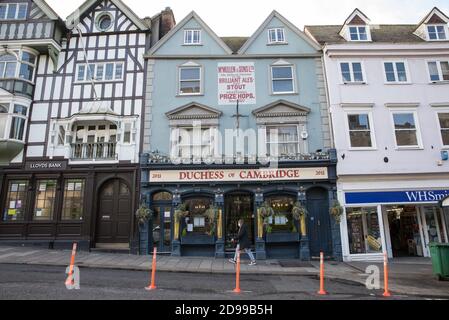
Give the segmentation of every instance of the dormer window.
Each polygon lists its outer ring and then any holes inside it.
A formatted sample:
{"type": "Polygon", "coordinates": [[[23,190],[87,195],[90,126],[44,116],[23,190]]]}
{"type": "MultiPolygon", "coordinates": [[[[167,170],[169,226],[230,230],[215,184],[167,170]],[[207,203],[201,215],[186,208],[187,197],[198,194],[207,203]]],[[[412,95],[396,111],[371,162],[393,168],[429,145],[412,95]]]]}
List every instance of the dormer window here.
{"type": "Polygon", "coordinates": [[[446,30],[446,26],[444,25],[428,25],[427,28],[428,35],[428,39],[432,41],[447,40],[446,30]]]}
{"type": "Polygon", "coordinates": [[[352,41],[368,41],[367,27],[365,26],[351,26],[349,27],[350,39],[352,41]]]}
{"type": "Polygon", "coordinates": [[[273,28],[268,30],[268,42],[269,44],[273,44],[286,43],[285,35],[285,31],[284,28],[273,28]]]}
{"type": "Polygon", "coordinates": [[[184,31],[184,45],[200,45],[201,43],[201,30],[195,29],[197,30],[191,29],[184,31]]]}

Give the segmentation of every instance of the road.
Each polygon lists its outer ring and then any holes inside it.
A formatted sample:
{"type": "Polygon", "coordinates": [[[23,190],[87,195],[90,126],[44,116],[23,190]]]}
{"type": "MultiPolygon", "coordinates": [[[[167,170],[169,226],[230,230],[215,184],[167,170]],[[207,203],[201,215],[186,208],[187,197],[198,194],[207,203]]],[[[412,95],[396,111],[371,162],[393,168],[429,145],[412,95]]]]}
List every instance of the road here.
{"type": "MultiPolygon", "coordinates": [[[[10,299],[56,300],[167,300],[289,300],[335,299],[356,300],[386,299],[381,296],[382,292],[378,290],[372,292],[356,282],[337,280],[326,280],[326,289],[330,294],[322,298],[316,294],[319,284],[318,278],[310,276],[272,276],[242,275],[241,287],[244,292],[238,296],[231,292],[235,285],[235,277],[231,275],[223,275],[176,273],[157,273],[157,280],[158,290],[150,292],[143,289],[148,284],[149,276],[148,272],[80,268],[80,290],[67,290],[64,283],[66,278],[65,268],[58,267],[15,265],[0,264],[0,300],[10,299]]],[[[402,295],[391,298],[400,300],[415,298],[402,295]]],[[[430,297],[419,297],[425,299],[430,297]]]]}

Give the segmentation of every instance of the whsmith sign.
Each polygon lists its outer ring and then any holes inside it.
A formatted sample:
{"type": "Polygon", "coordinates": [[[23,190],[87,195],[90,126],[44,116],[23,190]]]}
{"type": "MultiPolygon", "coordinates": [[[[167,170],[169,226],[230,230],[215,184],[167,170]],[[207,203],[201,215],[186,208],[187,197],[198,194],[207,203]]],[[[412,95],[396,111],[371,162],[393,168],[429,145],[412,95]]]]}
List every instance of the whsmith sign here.
{"type": "Polygon", "coordinates": [[[67,161],[34,161],[30,162],[26,162],[25,167],[26,170],[44,170],[48,171],[55,170],[65,170],[67,167],[67,161]]]}
{"type": "Polygon", "coordinates": [[[151,171],[149,181],[151,183],[173,183],[224,182],[242,182],[265,181],[280,181],[303,180],[307,180],[328,179],[328,170],[325,168],[296,168],[274,169],[239,169],[195,170],[184,170],[162,171],[151,171]]]}
{"type": "Polygon", "coordinates": [[[351,192],[345,193],[346,204],[364,204],[387,203],[430,203],[439,202],[449,196],[449,190],[412,190],[410,191],[380,192],[351,192]]]}

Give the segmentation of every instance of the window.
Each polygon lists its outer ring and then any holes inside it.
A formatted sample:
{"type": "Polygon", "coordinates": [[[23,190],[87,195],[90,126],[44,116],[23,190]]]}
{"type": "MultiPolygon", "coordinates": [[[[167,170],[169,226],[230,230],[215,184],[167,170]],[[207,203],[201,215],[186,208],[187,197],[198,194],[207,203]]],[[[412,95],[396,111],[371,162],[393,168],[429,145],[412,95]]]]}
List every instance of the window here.
{"type": "Polygon", "coordinates": [[[37,187],[35,201],[35,205],[33,219],[36,220],[52,220],[53,218],[55,199],[57,180],[37,180],[37,187]]]}
{"type": "Polygon", "coordinates": [[[179,71],[179,94],[184,95],[201,94],[201,67],[181,67],[179,71]]]}
{"type": "Polygon", "coordinates": [[[27,13],[27,4],[25,3],[10,3],[6,4],[0,4],[0,20],[22,20],[26,19],[27,13]]]}
{"type": "Polygon", "coordinates": [[[295,93],[294,84],[294,75],[292,66],[272,66],[271,71],[272,69],[272,92],[276,94],[295,93]]]}
{"type": "Polygon", "coordinates": [[[268,30],[268,42],[269,44],[284,43],[286,42],[285,36],[285,32],[284,28],[273,28],[268,30]]]}
{"type": "Polygon", "coordinates": [[[61,146],[65,144],[66,131],[64,127],[65,126],[59,126],[58,135],[58,146],[61,146]]]}
{"type": "Polygon", "coordinates": [[[346,214],[348,229],[349,248],[351,254],[382,253],[382,241],[379,223],[377,208],[374,207],[370,208],[346,208],[346,214]]]}
{"type": "Polygon", "coordinates": [[[213,221],[215,217],[210,217],[208,214],[208,210],[212,205],[212,200],[205,198],[194,198],[186,201],[185,205],[189,214],[185,219],[184,228],[182,234],[184,236],[188,234],[204,234],[211,235],[215,232],[214,228],[215,228],[213,221]]]}
{"type": "Polygon", "coordinates": [[[0,78],[18,78],[30,81],[33,81],[34,77],[34,72],[36,65],[36,59],[37,59],[35,55],[25,51],[15,51],[14,54],[7,53],[0,56],[0,78]],[[20,56],[20,59],[16,58],[20,56]]]}
{"type": "Polygon", "coordinates": [[[27,203],[28,187],[28,181],[10,181],[8,185],[8,191],[3,219],[5,221],[23,221],[25,218],[26,207],[27,203]]]}
{"type": "Polygon", "coordinates": [[[86,64],[82,64],[78,65],[76,78],[78,82],[82,82],[91,81],[93,75],[95,81],[101,82],[108,81],[118,81],[123,80],[123,62],[117,62],[113,63],[105,63],[89,64],[89,69],[86,64]]]}
{"type": "Polygon", "coordinates": [[[363,73],[362,64],[359,62],[347,63],[349,62],[344,62],[340,64],[343,82],[346,83],[364,83],[364,77],[363,73]]]}
{"type": "Polygon", "coordinates": [[[396,143],[398,147],[419,147],[418,135],[416,122],[414,113],[402,112],[398,113],[393,113],[394,128],[395,128],[396,143]]]}
{"type": "Polygon", "coordinates": [[[268,218],[266,222],[270,229],[272,233],[282,232],[293,233],[298,233],[297,227],[293,218],[292,211],[296,201],[295,197],[291,196],[271,196],[266,199],[268,204],[272,207],[274,212],[274,216],[268,218]]]}
{"type": "Polygon", "coordinates": [[[360,114],[348,114],[348,120],[349,132],[350,144],[351,148],[373,148],[373,140],[370,122],[370,115],[367,113],[362,113],[360,114]]]}
{"type": "Polygon", "coordinates": [[[0,140],[4,138],[5,134],[6,126],[8,118],[9,106],[1,105],[0,105],[0,140]]]}
{"type": "Polygon", "coordinates": [[[440,40],[446,40],[447,38],[445,28],[446,30],[446,26],[444,25],[429,25],[427,26],[428,38],[430,40],[435,40],[433,41],[440,40]]]}
{"type": "Polygon", "coordinates": [[[441,134],[444,147],[445,146],[449,146],[449,113],[438,113],[438,117],[440,126],[441,134]]]}
{"type": "Polygon", "coordinates": [[[200,45],[201,43],[201,30],[185,30],[184,33],[184,45],[200,45]]]}
{"type": "Polygon", "coordinates": [[[433,82],[445,81],[449,81],[449,62],[447,61],[429,61],[428,64],[429,71],[430,77],[430,81],[433,82]]]}
{"type": "Polygon", "coordinates": [[[130,123],[126,123],[124,127],[124,135],[123,142],[126,143],[131,143],[131,125],[130,123]]]}
{"type": "Polygon", "coordinates": [[[61,220],[69,220],[76,221],[83,220],[84,193],[85,185],[84,180],[76,179],[67,179],[65,181],[64,194],[62,214],[61,220]]]}
{"type": "Polygon", "coordinates": [[[172,135],[173,146],[172,153],[174,157],[178,157],[182,159],[200,158],[205,159],[213,155],[214,153],[214,145],[215,137],[214,139],[215,132],[214,128],[178,128],[173,130],[172,135]]]}
{"type": "Polygon", "coordinates": [[[408,81],[406,67],[404,62],[385,62],[384,66],[386,81],[389,83],[409,82],[408,81]]]}
{"type": "Polygon", "coordinates": [[[367,31],[367,27],[363,26],[350,26],[349,29],[350,37],[351,41],[367,41],[368,39],[367,31]]]}
{"type": "Polygon", "coordinates": [[[101,13],[97,18],[96,25],[97,23],[97,29],[103,32],[107,31],[112,27],[113,23],[113,18],[111,14],[107,13],[101,13]]]}
{"type": "Polygon", "coordinates": [[[289,126],[271,126],[267,127],[267,150],[270,156],[274,156],[297,155],[299,152],[299,148],[298,127],[294,125],[289,126]]]}
{"type": "Polygon", "coordinates": [[[23,140],[26,121],[27,111],[27,107],[26,107],[19,105],[14,105],[13,111],[13,115],[11,124],[10,133],[10,139],[21,140],[23,140]]]}

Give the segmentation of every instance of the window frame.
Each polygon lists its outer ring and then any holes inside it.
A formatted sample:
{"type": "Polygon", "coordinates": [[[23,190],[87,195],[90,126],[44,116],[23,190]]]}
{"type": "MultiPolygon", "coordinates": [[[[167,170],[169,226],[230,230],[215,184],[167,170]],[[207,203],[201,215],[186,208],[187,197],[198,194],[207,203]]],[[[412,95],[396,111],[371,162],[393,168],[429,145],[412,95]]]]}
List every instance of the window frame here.
{"type": "MultiPolygon", "coordinates": [[[[61,222],[62,221],[66,223],[73,222],[84,222],[85,208],[86,186],[86,179],[84,178],[73,178],[67,177],[63,179],[62,200],[61,214],[59,218],[61,222]],[[75,190],[72,191],[76,191],[76,183],[82,183],[81,196],[81,210],[82,210],[81,214],[80,219],[65,219],[64,216],[64,212],[68,207],[65,206],[65,204],[67,192],[71,191],[72,190],[68,190],[68,184],[72,182],[75,182],[75,190]]],[[[76,199],[79,200],[78,196],[77,198],[72,197],[72,199],[76,199]]]]}
{"type": "Polygon", "coordinates": [[[178,66],[178,90],[177,95],[180,96],[196,96],[203,95],[203,81],[204,77],[203,72],[203,66],[201,65],[182,65],[178,66]],[[199,80],[199,92],[191,93],[182,93],[181,90],[182,89],[181,82],[198,82],[199,80]],[[199,69],[199,79],[194,79],[182,80],[181,78],[181,74],[183,69],[197,69],[195,68],[199,69]]]}
{"type": "Polygon", "coordinates": [[[27,219],[28,203],[30,194],[29,192],[30,184],[30,180],[24,180],[20,179],[12,179],[8,180],[6,186],[7,186],[5,198],[1,201],[4,201],[4,205],[2,206],[4,210],[0,221],[3,223],[24,223],[27,219]],[[15,203],[15,207],[17,204],[17,200],[19,191],[13,191],[11,190],[12,184],[16,184],[20,186],[21,182],[25,184],[25,199],[22,200],[22,204],[20,209],[23,209],[23,217],[19,220],[12,220],[6,219],[8,210],[12,208],[7,203],[11,201],[10,194],[12,192],[16,192],[15,203]]]}
{"type": "MultiPolygon", "coordinates": [[[[439,114],[449,114],[449,108],[443,108],[445,109],[441,109],[435,112],[436,119],[438,127],[439,134],[440,136],[442,149],[447,150],[449,149],[449,144],[445,145],[442,133],[443,129],[441,126],[439,114]]],[[[444,128],[445,131],[446,129],[449,133],[449,126],[448,128],[444,128]]]]}
{"type": "MultiPolygon", "coordinates": [[[[56,218],[58,207],[57,209],[58,187],[58,180],[55,178],[40,178],[35,181],[34,195],[33,208],[31,217],[31,221],[36,222],[48,222],[55,221],[57,217],[56,218]],[[37,206],[39,194],[41,191],[39,191],[40,186],[44,181],[48,185],[49,182],[54,182],[55,186],[54,191],[52,202],[50,217],[45,219],[37,219],[40,218],[36,215],[38,207],[37,206]]],[[[45,201],[48,201],[47,196],[47,186],[45,191],[43,191],[45,194],[45,201]]],[[[46,209],[45,207],[40,209],[46,209]]]]}
{"type": "Polygon", "coordinates": [[[288,95],[297,94],[298,92],[296,80],[296,65],[292,64],[275,64],[277,63],[270,65],[269,71],[271,84],[270,83],[271,94],[274,95],[288,95]],[[274,68],[287,68],[288,66],[291,70],[292,74],[291,82],[292,80],[292,91],[288,91],[276,92],[274,89],[274,82],[277,81],[281,81],[290,80],[290,78],[282,78],[274,79],[274,75],[273,74],[274,68]]]}
{"type": "Polygon", "coordinates": [[[36,76],[39,54],[30,49],[26,48],[26,49],[21,48],[17,49],[11,48],[9,49],[0,51],[0,56],[5,55],[10,55],[16,57],[15,64],[15,72],[13,77],[5,77],[6,67],[6,63],[14,63],[12,62],[0,62],[1,63],[5,63],[5,67],[1,76],[0,74],[0,80],[16,79],[27,82],[34,85],[35,83],[35,76],[36,76]],[[31,79],[24,78],[20,77],[22,65],[26,65],[32,67],[33,71],[31,75],[31,79]],[[23,59],[23,53],[27,53],[31,55],[35,58],[34,64],[23,59]]]}
{"type": "Polygon", "coordinates": [[[446,81],[443,77],[443,73],[441,65],[442,62],[446,62],[449,66],[449,59],[447,60],[432,60],[428,59],[430,60],[426,60],[426,67],[427,67],[429,83],[431,84],[444,83],[449,83],[449,79],[447,80],[446,81]],[[436,63],[437,68],[438,72],[439,80],[432,80],[432,76],[430,70],[430,63],[436,63]]]}
{"type": "Polygon", "coordinates": [[[124,81],[125,65],[125,61],[103,61],[105,62],[100,62],[85,64],[87,63],[81,63],[77,64],[76,68],[76,72],[74,84],[78,84],[90,83],[93,81],[97,83],[109,83],[122,82],[124,81]],[[113,65],[112,74],[112,79],[106,79],[107,65],[113,65]],[[97,73],[100,66],[103,68],[101,80],[97,78],[97,73]],[[119,79],[117,76],[117,66],[121,65],[121,76],[119,79]],[[83,68],[84,72],[83,78],[84,79],[80,80],[80,69],[83,68]],[[90,70],[92,65],[94,68],[93,72],[90,70]],[[94,75],[92,80],[90,73],[94,75]]]}
{"type": "Polygon", "coordinates": [[[28,3],[24,2],[12,2],[8,3],[1,3],[0,6],[4,6],[6,7],[5,12],[5,18],[0,17],[0,21],[18,21],[16,20],[22,21],[26,20],[28,17],[28,3]],[[16,5],[15,17],[13,18],[8,18],[8,13],[10,4],[11,5],[16,5]],[[25,6],[25,17],[21,18],[19,18],[20,6],[25,6]]]}
{"type": "Polygon", "coordinates": [[[350,42],[367,42],[371,41],[371,39],[368,25],[348,25],[347,29],[348,34],[348,38],[350,42]],[[358,39],[352,39],[351,34],[352,36],[351,29],[352,28],[356,28],[357,30],[357,35],[358,39]],[[360,32],[360,28],[365,28],[366,40],[364,40],[360,39],[360,35],[363,34],[360,32]]]}
{"type": "Polygon", "coordinates": [[[359,109],[344,110],[345,118],[345,124],[346,134],[348,149],[352,151],[373,151],[377,150],[377,144],[373,116],[373,111],[370,109],[363,109],[357,108],[359,109]],[[370,127],[371,147],[353,147],[351,142],[351,138],[350,134],[351,132],[349,124],[349,115],[368,115],[368,119],[370,127]]]}
{"type": "Polygon", "coordinates": [[[441,24],[426,24],[426,33],[428,41],[447,41],[449,40],[448,38],[447,25],[445,24],[441,24]],[[436,39],[431,39],[430,34],[429,28],[435,28],[436,39]],[[442,27],[445,37],[446,38],[442,39],[440,38],[439,33],[437,29],[438,27],[442,27]]]}
{"type": "MultiPolygon", "coordinates": [[[[209,130],[209,144],[193,144],[194,143],[186,144],[182,144],[179,142],[180,134],[180,129],[185,130],[192,131],[192,137],[193,135],[193,130],[196,128],[193,125],[189,126],[177,126],[171,128],[170,137],[170,154],[175,157],[182,160],[188,160],[196,158],[193,148],[197,147],[201,147],[201,153],[203,150],[203,148],[208,147],[209,149],[208,155],[211,159],[216,156],[218,151],[216,143],[217,143],[218,127],[214,125],[208,126],[202,126],[201,129],[203,135],[203,131],[209,130]],[[189,147],[190,151],[190,158],[184,157],[180,155],[181,147],[189,147]],[[173,140],[176,133],[176,141],[173,140]]],[[[201,159],[204,159],[203,154],[201,154],[201,159]]]]}
{"type": "MultiPolygon", "coordinates": [[[[301,150],[301,137],[300,124],[298,123],[280,123],[278,124],[268,124],[264,126],[265,130],[265,135],[266,153],[268,157],[272,157],[275,155],[271,155],[271,147],[270,149],[271,144],[280,144],[280,142],[270,142],[269,137],[269,128],[290,127],[295,127],[297,132],[297,139],[296,143],[297,149],[297,154],[301,154],[301,153],[305,152],[305,150],[301,150]]],[[[278,154],[278,157],[287,156],[289,155],[278,154]]],[[[284,144],[293,144],[294,142],[293,140],[292,142],[286,143],[281,143],[284,144]]]]}
{"type": "Polygon", "coordinates": [[[267,31],[268,41],[268,45],[287,44],[286,34],[285,29],[284,27],[272,27],[274,28],[269,28],[267,31]],[[279,40],[279,36],[278,31],[281,31],[283,36],[283,40],[279,40]],[[275,33],[275,40],[272,40],[271,36],[271,32],[274,31],[275,33]]]}
{"type": "MultiPolygon", "coordinates": [[[[417,109],[410,109],[412,108],[404,109],[398,109],[390,108],[390,119],[393,131],[394,144],[396,150],[420,150],[424,149],[423,144],[422,136],[417,109]],[[413,114],[414,119],[415,123],[415,129],[416,133],[417,145],[409,146],[399,146],[397,142],[396,129],[394,118],[394,114],[413,114]]],[[[405,130],[407,129],[402,129],[405,130]]]]}
{"type": "Polygon", "coordinates": [[[342,60],[338,62],[338,66],[340,74],[340,78],[341,84],[348,85],[365,85],[368,83],[365,71],[365,67],[363,61],[354,61],[342,60]],[[361,65],[361,69],[363,80],[361,81],[354,81],[354,75],[353,64],[356,64],[354,63],[358,63],[361,65]],[[349,66],[349,70],[351,77],[351,81],[346,81],[343,76],[342,64],[345,64],[346,62],[349,66]]]}
{"type": "Polygon", "coordinates": [[[7,119],[5,121],[4,131],[2,136],[0,136],[0,140],[6,140],[15,141],[19,142],[24,143],[27,135],[28,120],[30,112],[30,106],[22,101],[20,100],[14,100],[12,101],[0,101],[0,104],[7,109],[7,113],[2,113],[3,118],[7,119]],[[23,121],[23,126],[22,139],[11,138],[11,131],[13,127],[14,120],[15,118],[19,119],[23,121]],[[15,107],[21,107],[26,109],[26,114],[15,112],[15,107]]]}
{"type": "Polygon", "coordinates": [[[183,45],[186,46],[201,46],[202,44],[202,30],[200,29],[190,28],[192,29],[184,29],[184,34],[183,45]],[[198,32],[198,43],[194,42],[194,36],[195,32],[198,32]],[[191,33],[191,38],[192,42],[191,43],[187,42],[188,36],[187,38],[188,33],[191,33]]]}
{"type": "Polygon", "coordinates": [[[382,64],[384,79],[384,83],[388,85],[393,85],[410,84],[412,83],[407,60],[398,60],[391,59],[387,60],[382,60],[382,64]],[[405,81],[399,81],[397,66],[398,63],[403,63],[406,75],[407,80],[405,81]],[[395,79],[394,81],[388,81],[386,66],[387,63],[391,63],[393,64],[393,68],[395,79]]]}

